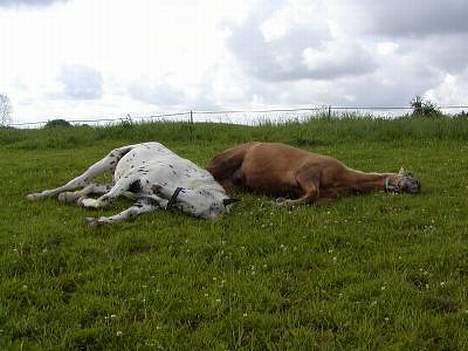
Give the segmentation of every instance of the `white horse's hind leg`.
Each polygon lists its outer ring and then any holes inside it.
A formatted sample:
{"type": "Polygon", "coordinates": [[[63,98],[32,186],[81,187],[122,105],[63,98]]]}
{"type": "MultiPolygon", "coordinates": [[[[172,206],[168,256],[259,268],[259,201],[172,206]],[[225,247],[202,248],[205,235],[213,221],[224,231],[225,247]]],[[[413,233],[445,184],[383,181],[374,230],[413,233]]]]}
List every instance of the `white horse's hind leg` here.
{"type": "Polygon", "coordinates": [[[86,187],[81,190],[73,192],[63,192],[58,195],[58,200],[64,202],[73,202],[81,198],[84,198],[91,194],[101,195],[107,193],[112,187],[112,185],[100,185],[93,183],[86,186],[86,187]]]}
{"type": "Polygon", "coordinates": [[[84,173],[68,182],[68,183],[55,189],[45,190],[39,193],[31,193],[25,197],[29,200],[39,200],[47,197],[51,197],[63,192],[79,189],[87,185],[92,178],[107,171],[114,171],[117,164],[120,159],[134,147],[133,145],[115,149],[110,152],[107,156],[90,166],[84,173]]]}
{"type": "Polygon", "coordinates": [[[101,208],[106,206],[116,199],[122,195],[128,197],[128,190],[133,182],[139,182],[138,178],[120,178],[113,186],[108,192],[96,199],[88,198],[80,198],[78,201],[79,205],[88,208],[101,208]]]}
{"type": "Polygon", "coordinates": [[[159,207],[158,205],[151,202],[145,201],[138,201],[136,204],[125,210],[119,213],[112,216],[106,217],[95,218],[91,217],[87,217],[85,220],[87,224],[91,226],[95,226],[105,224],[109,224],[126,220],[130,218],[135,218],[141,214],[153,211],[159,207]]]}

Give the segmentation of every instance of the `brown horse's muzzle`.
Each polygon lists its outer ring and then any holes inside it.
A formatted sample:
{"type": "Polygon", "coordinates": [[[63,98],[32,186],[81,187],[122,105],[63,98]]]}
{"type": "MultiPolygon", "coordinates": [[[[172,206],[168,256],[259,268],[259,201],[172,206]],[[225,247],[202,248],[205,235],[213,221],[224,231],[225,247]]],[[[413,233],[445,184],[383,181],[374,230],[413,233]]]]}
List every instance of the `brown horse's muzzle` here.
{"type": "Polygon", "coordinates": [[[400,180],[398,188],[398,192],[405,193],[415,194],[419,193],[421,189],[421,185],[418,179],[415,178],[411,176],[407,176],[400,180]]]}

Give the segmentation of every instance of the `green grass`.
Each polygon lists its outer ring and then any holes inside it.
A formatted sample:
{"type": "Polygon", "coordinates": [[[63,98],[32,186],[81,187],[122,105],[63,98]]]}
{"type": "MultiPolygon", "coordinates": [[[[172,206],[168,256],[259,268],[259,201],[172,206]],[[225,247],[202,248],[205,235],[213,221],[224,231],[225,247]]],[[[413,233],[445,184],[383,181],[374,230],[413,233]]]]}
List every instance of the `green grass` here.
{"type": "MultiPolygon", "coordinates": [[[[164,123],[103,128],[81,128],[34,130],[0,130],[0,145],[3,156],[0,162],[0,350],[8,350],[318,350],[462,350],[468,348],[468,121],[445,119],[405,119],[392,121],[348,118],[337,120],[323,118],[302,124],[293,122],[283,125],[266,124],[256,127],[210,124],[164,123]],[[204,166],[214,153],[234,144],[254,140],[286,142],[306,149],[335,156],[350,166],[366,171],[396,171],[403,165],[420,177],[424,189],[418,196],[377,194],[347,198],[327,205],[302,207],[291,210],[275,207],[269,198],[240,194],[241,201],[229,215],[215,222],[202,221],[176,213],[157,211],[133,221],[90,230],[83,222],[89,211],[53,200],[26,202],[25,193],[57,186],[80,173],[113,147],[148,140],[160,141],[183,156],[204,166]]],[[[121,201],[112,208],[97,212],[110,215],[126,207],[127,202],[121,201]]]]}

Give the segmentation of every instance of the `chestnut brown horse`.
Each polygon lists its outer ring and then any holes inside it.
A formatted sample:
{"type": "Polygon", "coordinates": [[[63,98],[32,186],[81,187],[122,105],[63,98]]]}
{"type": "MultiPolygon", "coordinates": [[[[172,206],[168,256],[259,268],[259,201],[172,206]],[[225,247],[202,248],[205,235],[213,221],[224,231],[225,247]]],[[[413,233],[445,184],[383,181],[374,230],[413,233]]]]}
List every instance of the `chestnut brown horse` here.
{"type": "Polygon", "coordinates": [[[409,173],[402,169],[397,173],[367,173],[351,169],[335,158],[305,151],[285,144],[252,142],[232,147],[217,155],[210,161],[207,169],[222,186],[228,191],[236,190],[257,192],[280,196],[277,200],[278,204],[291,205],[314,202],[325,199],[334,199],[345,195],[378,191],[402,193],[418,193],[420,189],[420,182],[409,173]]]}

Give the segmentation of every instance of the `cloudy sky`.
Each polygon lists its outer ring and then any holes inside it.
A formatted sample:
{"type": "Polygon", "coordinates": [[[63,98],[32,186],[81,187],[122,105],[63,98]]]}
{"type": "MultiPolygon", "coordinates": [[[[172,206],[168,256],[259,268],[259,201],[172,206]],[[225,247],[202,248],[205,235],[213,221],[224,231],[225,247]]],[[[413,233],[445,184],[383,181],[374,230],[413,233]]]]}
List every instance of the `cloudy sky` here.
{"type": "Polygon", "coordinates": [[[406,105],[415,95],[424,95],[441,104],[468,104],[468,0],[252,0],[248,1],[218,0],[0,0],[0,92],[9,96],[13,106],[13,118],[15,122],[62,118],[71,119],[121,116],[131,114],[186,110],[240,109],[305,106],[326,104],[341,105],[406,105]]]}

